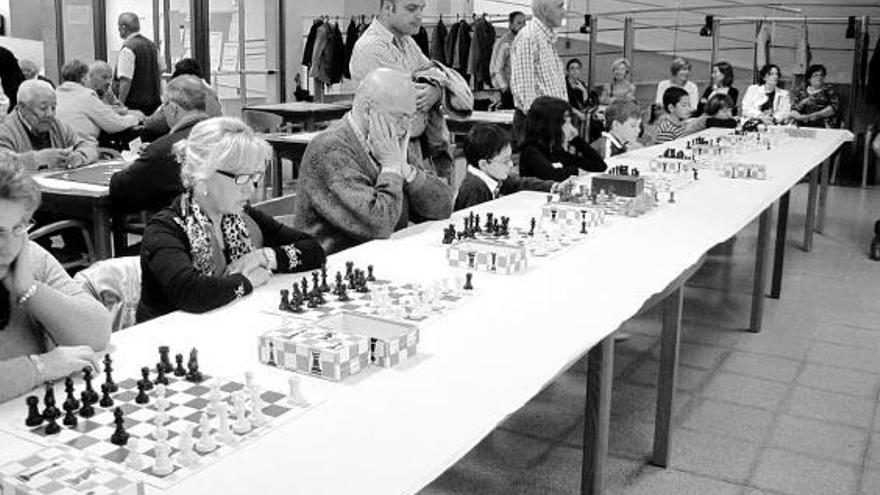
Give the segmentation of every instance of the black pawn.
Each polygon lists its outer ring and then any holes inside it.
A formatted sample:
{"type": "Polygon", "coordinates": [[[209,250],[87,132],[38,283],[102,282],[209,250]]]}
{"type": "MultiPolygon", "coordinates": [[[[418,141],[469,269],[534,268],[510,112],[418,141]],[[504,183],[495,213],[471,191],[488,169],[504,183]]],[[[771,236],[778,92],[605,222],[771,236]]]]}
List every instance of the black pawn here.
{"type": "Polygon", "coordinates": [[[102,394],[99,405],[104,408],[108,408],[113,406],[114,402],[110,394],[110,389],[107,383],[101,384],[102,394]]]}
{"type": "Polygon", "coordinates": [[[144,390],[148,391],[154,389],[153,382],[149,379],[150,369],[147,367],[142,367],[141,370],[142,380],[140,380],[144,385],[144,390]]]}
{"type": "Polygon", "coordinates": [[[340,286],[343,284],[343,280],[341,272],[337,272],[335,278],[336,285],[334,289],[334,293],[335,295],[339,295],[340,286]]]}
{"type": "Polygon", "coordinates": [[[149,403],[149,396],[146,394],[144,382],[140,379],[137,383],[138,393],[134,401],[138,404],[145,404],[149,403]]]}
{"type": "Polygon", "coordinates": [[[124,424],[123,411],[118,406],[114,411],[114,423],[116,424],[116,428],[110,439],[111,443],[118,446],[125,446],[129,438],[129,434],[124,430],[124,424]]]}
{"type": "Polygon", "coordinates": [[[167,346],[160,346],[159,348],[160,362],[162,366],[163,370],[166,374],[173,372],[173,366],[170,360],[170,348],[167,346]]]}
{"type": "Polygon", "coordinates": [[[188,381],[198,383],[204,380],[203,374],[199,371],[198,355],[198,351],[194,348],[190,351],[189,368],[186,378],[188,381]]]}
{"type": "Polygon", "coordinates": [[[290,304],[289,310],[294,313],[301,313],[304,311],[302,307],[303,306],[304,298],[297,285],[294,284],[293,289],[293,295],[290,304]]]}
{"type": "Polygon", "coordinates": [[[89,418],[95,415],[94,407],[87,400],[87,392],[83,391],[81,394],[81,399],[82,405],[79,411],[79,415],[84,418],[89,418]]]}
{"type": "Polygon", "coordinates": [[[345,302],[350,301],[350,297],[347,295],[347,291],[346,286],[342,284],[339,291],[338,296],[338,301],[345,302]]]}
{"type": "Polygon", "coordinates": [[[28,414],[24,424],[29,427],[35,427],[41,425],[43,421],[43,418],[39,410],[39,398],[36,396],[30,396],[25,400],[28,407],[28,414]]]}
{"type": "Polygon", "coordinates": [[[369,282],[374,282],[377,280],[376,279],[373,273],[373,265],[368,265],[367,270],[367,275],[366,280],[369,282]]]}
{"type": "Polygon", "coordinates": [[[157,376],[155,380],[155,384],[161,384],[166,386],[170,383],[166,375],[165,368],[161,362],[157,364],[157,376]]]}
{"type": "Polygon", "coordinates": [[[321,281],[320,288],[321,292],[330,292],[331,289],[327,281],[327,269],[324,265],[321,269],[321,281]]]}
{"type": "Polygon", "coordinates": [[[78,410],[80,406],[80,402],[76,398],[74,394],[74,389],[73,380],[69,377],[65,379],[65,390],[67,395],[65,401],[62,406],[65,411],[69,409],[78,410]]]}
{"type": "Polygon", "coordinates": [[[174,375],[179,377],[186,376],[187,372],[183,365],[183,354],[176,354],[175,359],[176,363],[176,367],[174,369],[174,375]]]}
{"type": "Polygon", "coordinates": [[[94,389],[92,385],[93,376],[92,373],[92,368],[88,366],[84,368],[83,367],[84,379],[86,386],[83,397],[85,398],[84,403],[87,402],[92,405],[98,402],[99,398],[98,394],[94,389]]]}
{"type": "Polygon", "coordinates": [[[277,363],[275,358],[274,343],[270,341],[268,344],[269,350],[268,360],[266,364],[270,366],[277,366],[277,363]]]}
{"type": "Polygon", "coordinates": [[[47,421],[57,419],[61,414],[59,410],[56,406],[56,402],[54,393],[54,389],[51,384],[46,384],[46,392],[44,398],[44,404],[45,408],[42,413],[43,419],[47,421]]]}
{"type": "Polygon", "coordinates": [[[279,310],[286,311],[290,310],[290,301],[289,290],[285,289],[280,289],[280,295],[279,310]]]}
{"type": "Polygon", "coordinates": [[[580,233],[583,234],[587,234],[586,223],[586,221],[582,221],[581,224],[581,228],[580,233]]]}
{"type": "Polygon", "coordinates": [[[75,428],[78,424],[78,419],[76,415],[76,411],[71,409],[65,411],[65,413],[62,422],[62,424],[66,426],[71,428],[75,428]]]}
{"type": "Polygon", "coordinates": [[[466,279],[465,283],[463,287],[464,290],[473,290],[472,279],[473,275],[472,273],[468,273],[465,275],[466,279]]]}
{"type": "Polygon", "coordinates": [[[50,435],[58,434],[61,430],[61,426],[57,423],[57,416],[52,416],[54,417],[49,418],[45,428],[45,434],[50,435]]]}
{"type": "Polygon", "coordinates": [[[312,272],[312,289],[315,291],[320,291],[319,273],[317,272],[312,272]]]}
{"type": "Polygon", "coordinates": [[[118,391],[118,386],[115,382],[112,376],[112,359],[109,354],[106,354],[103,361],[104,365],[105,379],[105,383],[108,385],[110,393],[118,391]]]}

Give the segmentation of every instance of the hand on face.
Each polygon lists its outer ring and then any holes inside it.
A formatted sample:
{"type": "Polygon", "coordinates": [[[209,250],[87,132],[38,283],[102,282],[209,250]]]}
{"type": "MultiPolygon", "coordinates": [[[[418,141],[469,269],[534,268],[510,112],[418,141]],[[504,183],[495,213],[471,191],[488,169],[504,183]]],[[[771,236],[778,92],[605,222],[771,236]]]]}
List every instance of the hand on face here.
{"type": "Polygon", "coordinates": [[[405,144],[408,140],[408,133],[401,139],[397,138],[390,122],[386,116],[374,110],[368,115],[369,125],[368,146],[371,152],[384,170],[389,170],[401,173],[403,164],[406,163],[406,153],[407,149],[405,144]]]}

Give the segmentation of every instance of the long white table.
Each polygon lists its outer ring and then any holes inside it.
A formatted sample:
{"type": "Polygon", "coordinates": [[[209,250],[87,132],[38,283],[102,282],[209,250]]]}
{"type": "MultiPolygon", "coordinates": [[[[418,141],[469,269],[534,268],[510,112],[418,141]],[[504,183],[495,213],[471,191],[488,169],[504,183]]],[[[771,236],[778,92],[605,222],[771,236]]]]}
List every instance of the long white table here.
{"type": "MultiPolygon", "coordinates": [[[[519,276],[474,275],[474,299],[423,330],[418,356],[401,367],[388,370],[370,369],[340,385],[304,377],[306,393],[325,402],[304,417],[281,426],[273,433],[171,488],[168,493],[351,493],[404,494],[417,492],[459,459],[493,429],[597,343],[610,341],[609,336],[647,302],[694,266],[711,247],[737,233],[758,216],[765,217],[773,202],[850,137],[841,131],[821,131],[821,140],[799,140],[753,157],[769,165],[769,181],[729,180],[703,173],[700,182],[679,195],[675,204],[666,204],[638,219],[618,218],[588,234],[588,240],[550,259],[534,259],[528,272],[519,276]]],[[[198,346],[203,372],[237,378],[246,370],[255,370],[258,384],[284,392],[287,373],[257,364],[256,337],[279,323],[277,318],[262,311],[277,306],[279,289],[290,284],[297,276],[278,276],[250,296],[211,313],[198,315],[175,313],[113,335],[116,377],[135,376],[139,367],[156,362],[156,347],[168,344],[177,353],[198,346]]],[[[462,212],[449,221],[426,223],[396,234],[393,239],[370,242],[331,257],[330,271],[341,270],[345,261],[374,265],[378,276],[401,281],[428,282],[454,273],[446,264],[441,230],[450,222],[461,225],[462,212]]],[[[526,226],[531,217],[538,217],[545,194],[523,192],[475,207],[474,212],[510,215],[513,226],[526,226]]],[[[0,464],[37,449],[34,444],[0,432],[0,464]]],[[[23,421],[25,410],[22,398],[0,406],[0,421],[23,421]]],[[[591,489],[600,490],[602,477],[591,489]]]]}

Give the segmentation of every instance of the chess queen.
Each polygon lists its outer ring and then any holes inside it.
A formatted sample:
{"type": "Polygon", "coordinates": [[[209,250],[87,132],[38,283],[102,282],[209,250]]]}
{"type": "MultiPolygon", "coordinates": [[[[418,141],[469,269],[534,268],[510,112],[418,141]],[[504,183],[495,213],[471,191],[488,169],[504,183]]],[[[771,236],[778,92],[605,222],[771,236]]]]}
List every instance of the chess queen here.
{"type": "Polygon", "coordinates": [[[33,225],[32,217],[40,202],[40,193],[37,184],[5,155],[0,152],[0,386],[0,403],[16,397],[45,382],[59,379],[79,371],[88,366],[99,370],[95,352],[106,348],[110,337],[110,316],[105,308],[76,284],[53,256],[37,243],[29,240],[28,233],[33,225]]]}

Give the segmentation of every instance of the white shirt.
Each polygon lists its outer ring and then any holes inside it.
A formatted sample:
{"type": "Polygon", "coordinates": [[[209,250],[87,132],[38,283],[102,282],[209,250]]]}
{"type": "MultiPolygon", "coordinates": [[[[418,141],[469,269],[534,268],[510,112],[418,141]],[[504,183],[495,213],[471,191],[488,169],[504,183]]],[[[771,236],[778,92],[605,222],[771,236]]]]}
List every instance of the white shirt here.
{"type": "MultiPolygon", "coordinates": [[[[760,109],[761,105],[765,103],[767,99],[766,89],[764,85],[753,85],[749,86],[742,101],[742,115],[748,118],[759,118],[762,114],[760,109]]],[[[788,91],[782,89],[777,86],[775,90],[775,96],[772,109],[773,118],[778,122],[782,122],[788,118],[791,112],[791,104],[788,91]]]]}
{"type": "Polygon", "coordinates": [[[468,165],[468,172],[476,176],[484,182],[492,193],[493,195],[493,199],[497,199],[498,190],[500,183],[496,180],[491,177],[480,169],[472,165],[468,165]]]}
{"type": "MultiPolygon", "coordinates": [[[[692,110],[696,110],[699,103],[699,91],[695,83],[691,81],[687,81],[683,87],[683,89],[688,92],[691,108],[692,110]]],[[[663,107],[663,95],[668,88],[673,86],[671,80],[665,80],[658,83],[656,96],[655,97],[655,103],[663,107]]]]}
{"type": "MultiPolygon", "coordinates": [[[[133,79],[133,76],[135,68],[135,55],[133,51],[127,47],[123,46],[118,54],[116,72],[117,76],[121,78],[133,79]]],[[[164,71],[164,60],[157,46],[157,59],[160,72],[164,71]]],[[[140,36],[140,32],[132,33],[123,40],[126,42],[136,36],[140,36]]]]}

